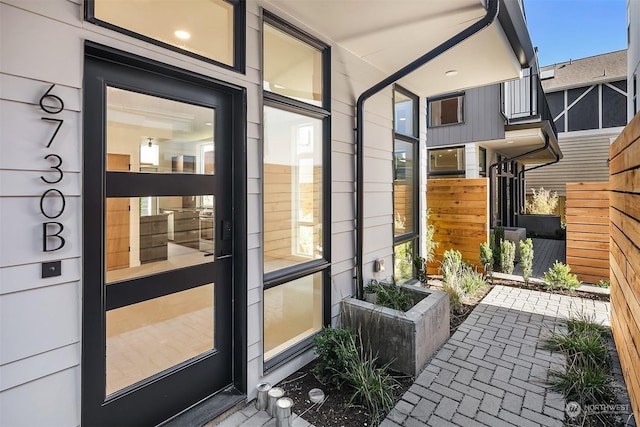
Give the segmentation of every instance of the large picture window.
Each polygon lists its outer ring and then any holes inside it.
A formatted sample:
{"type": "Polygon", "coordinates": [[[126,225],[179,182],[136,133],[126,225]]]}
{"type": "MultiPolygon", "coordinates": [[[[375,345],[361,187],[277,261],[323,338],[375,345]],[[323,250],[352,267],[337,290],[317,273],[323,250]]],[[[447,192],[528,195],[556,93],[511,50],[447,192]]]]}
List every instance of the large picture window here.
{"type": "Polygon", "coordinates": [[[215,0],[166,1],[112,0],[87,0],[85,14],[88,21],[104,26],[165,47],[207,60],[211,60],[226,66],[242,71],[244,67],[244,3],[240,1],[215,0]]]}
{"type": "Polygon", "coordinates": [[[330,216],[329,83],[329,52],[328,47],[298,31],[266,11],[263,32],[264,47],[263,172],[263,256],[264,280],[264,368],[268,370],[312,345],[312,336],[330,321],[329,252],[330,216]]]}
{"type": "Polygon", "coordinates": [[[394,160],[393,164],[394,175],[394,277],[398,280],[407,280],[415,277],[413,265],[413,259],[417,254],[418,242],[418,172],[417,168],[418,148],[418,128],[417,124],[418,110],[418,98],[414,95],[398,86],[394,90],[394,160]]]}

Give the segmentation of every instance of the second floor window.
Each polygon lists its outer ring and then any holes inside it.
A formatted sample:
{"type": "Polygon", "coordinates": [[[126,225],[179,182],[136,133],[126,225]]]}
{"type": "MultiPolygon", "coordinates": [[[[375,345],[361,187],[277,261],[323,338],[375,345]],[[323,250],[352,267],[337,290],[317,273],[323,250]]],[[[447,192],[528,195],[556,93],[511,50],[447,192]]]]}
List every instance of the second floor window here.
{"type": "Polygon", "coordinates": [[[430,99],[428,100],[429,122],[429,127],[462,123],[464,122],[464,94],[458,94],[449,96],[430,99]]]}

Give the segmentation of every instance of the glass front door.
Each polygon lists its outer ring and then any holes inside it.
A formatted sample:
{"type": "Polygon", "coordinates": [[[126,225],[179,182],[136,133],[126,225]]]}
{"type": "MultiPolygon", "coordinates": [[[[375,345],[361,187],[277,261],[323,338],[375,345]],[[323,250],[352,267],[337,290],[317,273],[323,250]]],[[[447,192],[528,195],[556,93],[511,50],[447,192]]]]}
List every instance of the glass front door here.
{"type": "Polygon", "coordinates": [[[85,68],[84,266],[83,349],[83,425],[155,425],[233,383],[233,237],[231,96],[214,88],[164,76],[88,57],[85,68]]]}

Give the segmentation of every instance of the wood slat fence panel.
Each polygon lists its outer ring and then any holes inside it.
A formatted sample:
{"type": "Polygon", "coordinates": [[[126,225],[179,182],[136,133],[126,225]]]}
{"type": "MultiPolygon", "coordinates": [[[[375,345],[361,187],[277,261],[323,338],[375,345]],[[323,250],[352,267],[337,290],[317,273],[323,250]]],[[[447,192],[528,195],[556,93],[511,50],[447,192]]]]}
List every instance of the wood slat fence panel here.
{"type": "Polygon", "coordinates": [[[566,183],[566,261],[571,267],[572,272],[576,274],[581,281],[589,283],[597,283],[601,280],[609,280],[609,216],[610,194],[608,181],[599,183],[566,183]],[[593,247],[594,242],[604,243],[598,248],[593,247]]]}
{"type": "Polygon", "coordinates": [[[427,207],[430,211],[429,222],[434,225],[435,231],[434,239],[440,243],[435,254],[435,261],[428,266],[429,274],[439,274],[439,269],[444,251],[448,249],[455,249],[461,252],[464,260],[468,261],[481,268],[479,260],[479,249],[482,242],[488,241],[489,231],[489,195],[488,178],[478,179],[439,179],[427,181],[427,207]]]}
{"type": "Polygon", "coordinates": [[[626,127],[610,148],[610,182],[611,198],[610,216],[611,220],[610,233],[610,261],[612,330],[635,417],[640,420],[640,245],[640,209],[638,203],[640,199],[640,113],[626,127]]]}

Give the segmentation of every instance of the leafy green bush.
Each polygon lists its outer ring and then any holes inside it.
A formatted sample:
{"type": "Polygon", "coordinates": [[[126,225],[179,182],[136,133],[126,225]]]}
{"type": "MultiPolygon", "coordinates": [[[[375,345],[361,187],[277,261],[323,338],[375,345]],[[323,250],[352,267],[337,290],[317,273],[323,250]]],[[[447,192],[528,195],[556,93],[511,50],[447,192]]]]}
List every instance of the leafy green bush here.
{"type": "Polygon", "coordinates": [[[533,271],[533,261],[534,257],[533,244],[532,239],[528,238],[524,241],[520,241],[519,245],[520,263],[522,271],[524,282],[528,283],[533,271]]]}
{"type": "Polygon", "coordinates": [[[514,269],[515,253],[515,243],[507,240],[502,240],[500,244],[501,249],[500,254],[500,265],[501,271],[507,274],[512,274],[514,269]]]}
{"type": "Polygon", "coordinates": [[[580,282],[575,274],[570,273],[571,270],[569,265],[564,264],[558,261],[556,261],[543,276],[543,278],[548,284],[549,288],[554,289],[565,289],[572,290],[576,288],[580,285],[580,282]]]}
{"type": "Polygon", "coordinates": [[[313,367],[312,371],[318,380],[324,384],[331,384],[339,389],[343,386],[346,380],[344,372],[352,362],[354,355],[357,351],[355,345],[354,334],[350,329],[344,328],[328,328],[324,327],[314,338],[314,342],[316,347],[317,362],[313,367]]]}
{"type": "Polygon", "coordinates": [[[527,206],[527,212],[531,214],[543,214],[550,215],[554,213],[558,204],[559,198],[557,193],[546,190],[542,187],[538,188],[540,190],[532,189],[533,194],[527,206]]]}

